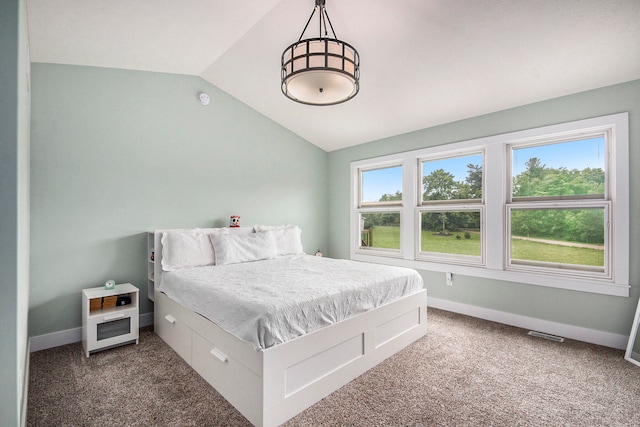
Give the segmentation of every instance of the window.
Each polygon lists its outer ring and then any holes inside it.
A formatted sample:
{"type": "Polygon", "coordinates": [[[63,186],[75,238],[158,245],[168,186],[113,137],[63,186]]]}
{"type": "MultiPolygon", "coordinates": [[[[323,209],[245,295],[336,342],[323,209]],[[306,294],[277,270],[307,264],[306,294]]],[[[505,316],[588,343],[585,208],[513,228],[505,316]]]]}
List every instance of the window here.
{"type": "Polygon", "coordinates": [[[358,174],[359,190],[358,208],[359,216],[358,223],[359,249],[367,251],[382,251],[391,256],[400,252],[401,230],[402,185],[402,165],[379,166],[360,169],[358,174]]]}
{"type": "Polygon", "coordinates": [[[377,211],[379,212],[365,213],[361,213],[361,222],[362,226],[361,233],[361,249],[367,249],[390,250],[396,252],[400,250],[400,213],[393,211],[377,211]]]}
{"type": "Polygon", "coordinates": [[[421,181],[423,188],[421,205],[439,201],[465,200],[482,201],[482,153],[475,154],[441,159],[425,159],[421,161],[422,177],[421,181]]]}
{"type": "Polygon", "coordinates": [[[510,265],[549,268],[562,268],[580,271],[605,273],[607,265],[605,258],[606,225],[608,222],[609,210],[602,207],[562,208],[541,206],[533,208],[510,208],[510,233],[509,237],[510,249],[510,265]]]}
{"type": "Polygon", "coordinates": [[[466,210],[461,209],[457,210],[422,210],[420,217],[420,245],[419,258],[424,259],[448,257],[458,262],[482,263],[482,242],[481,211],[476,209],[466,210]]]}
{"type": "Polygon", "coordinates": [[[398,165],[396,166],[386,167],[371,169],[365,169],[361,171],[360,176],[361,183],[360,206],[371,206],[402,205],[402,167],[398,165]]]}
{"type": "Polygon", "coordinates": [[[606,141],[610,138],[608,133],[598,135],[567,141],[554,141],[532,145],[520,143],[510,145],[511,157],[511,200],[531,200],[606,199],[606,141]]]}
{"type": "Polygon", "coordinates": [[[508,268],[545,272],[561,269],[569,274],[591,277],[609,278],[609,261],[604,255],[611,249],[606,226],[611,223],[607,186],[607,146],[611,138],[608,131],[592,135],[580,135],[573,139],[554,139],[533,143],[521,142],[509,145],[511,161],[511,180],[510,201],[507,205],[508,213],[508,268]]]}
{"type": "Polygon", "coordinates": [[[421,196],[418,210],[420,215],[419,248],[417,259],[448,260],[458,263],[482,264],[483,260],[482,193],[483,186],[482,171],[482,152],[443,158],[435,158],[427,157],[420,160],[420,176],[421,196]],[[470,209],[467,204],[476,205],[470,209]]]}
{"type": "Polygon", "coordinates": [[[415,268],[620,296],[629,296],[629,220],[628,113],[608,116],[449,144],[352,163],[351,259],[403,265],[415,268]]]}

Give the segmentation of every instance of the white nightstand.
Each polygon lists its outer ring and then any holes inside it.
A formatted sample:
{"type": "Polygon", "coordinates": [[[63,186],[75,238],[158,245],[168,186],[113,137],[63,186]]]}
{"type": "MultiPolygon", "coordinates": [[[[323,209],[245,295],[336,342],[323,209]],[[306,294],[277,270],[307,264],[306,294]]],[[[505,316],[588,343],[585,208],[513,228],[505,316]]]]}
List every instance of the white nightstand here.
{"type": "Polygon", "coordinates": [[[131,284],[116,284],[115,289],[105,291],[104,286],[82,290],[82,342],[87,357],[94,351],[108,348],[132,342],[138,343],[139,335],[139,289],[131,284]]]}

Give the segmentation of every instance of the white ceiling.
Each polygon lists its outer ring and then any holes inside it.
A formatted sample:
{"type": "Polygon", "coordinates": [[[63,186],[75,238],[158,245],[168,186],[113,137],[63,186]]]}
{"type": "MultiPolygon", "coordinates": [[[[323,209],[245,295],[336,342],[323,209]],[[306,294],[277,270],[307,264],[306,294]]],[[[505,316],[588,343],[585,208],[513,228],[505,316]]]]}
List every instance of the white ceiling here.
{"type": "MultiPolygon", "coordinates": [[[[27,0],[31,59],[36,62],[83,65],[196,75],[206,80],[322,149],[330,151],[445,123],[617,83],[640,79],[640,0],[327,0],[326,6],[337,37],[357,47],[361,57],[361,91],[353,100],[335,106],[317,107],[294,103],[280,92],[280,59],[283,49],[297,40],[314,7],[314,0],[27,0]]],[[[305,34],[309,37],[317,36],[317,23],[305,34]]]]}

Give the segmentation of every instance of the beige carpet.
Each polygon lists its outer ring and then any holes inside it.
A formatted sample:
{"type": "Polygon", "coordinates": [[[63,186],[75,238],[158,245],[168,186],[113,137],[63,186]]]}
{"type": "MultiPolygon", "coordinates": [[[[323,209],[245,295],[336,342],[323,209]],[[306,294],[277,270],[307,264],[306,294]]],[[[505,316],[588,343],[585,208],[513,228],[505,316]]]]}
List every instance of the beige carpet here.
{"type": "MultiPolygon", "coordinates": [[[[528,336],[524,330],[429,308],[428,335],[292,419],[285,425],[291,426],[640,426],[640,368],[623,360],[623,351],[572,341],[558,343],[528,336]]],[[[31,358],[27,425],[34,426],[244,426],[251,425],[149,329],[141,330],[140,344],[99,352],[86,359],[79,343],[33,353],[31,358]]]]}

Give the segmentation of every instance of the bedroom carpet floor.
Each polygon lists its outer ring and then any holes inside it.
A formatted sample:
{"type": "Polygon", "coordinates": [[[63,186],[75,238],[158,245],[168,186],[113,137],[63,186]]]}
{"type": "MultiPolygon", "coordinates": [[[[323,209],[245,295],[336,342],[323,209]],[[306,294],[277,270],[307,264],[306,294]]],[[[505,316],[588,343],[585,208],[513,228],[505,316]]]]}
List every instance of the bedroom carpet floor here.
{"type": "MultiPolygon", "coordinates": [[[[559,343],[529,336],[528,331],[474,318],[428,308],[428,335],[319,402],[286,423],[287,427],[302,426],[640,426],[640,369],[623,359],[623,351],[570,340],[559,343]]],[[[31,353],[27,426],[251,426],[248,422],[154,333],[150,327],[141,330],[140,343],[96,353],[87,359],[79,343],[31,353]]]]}

